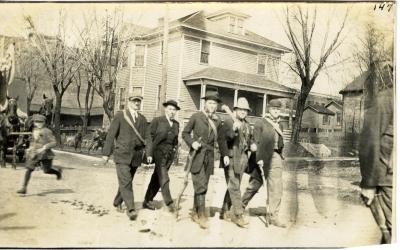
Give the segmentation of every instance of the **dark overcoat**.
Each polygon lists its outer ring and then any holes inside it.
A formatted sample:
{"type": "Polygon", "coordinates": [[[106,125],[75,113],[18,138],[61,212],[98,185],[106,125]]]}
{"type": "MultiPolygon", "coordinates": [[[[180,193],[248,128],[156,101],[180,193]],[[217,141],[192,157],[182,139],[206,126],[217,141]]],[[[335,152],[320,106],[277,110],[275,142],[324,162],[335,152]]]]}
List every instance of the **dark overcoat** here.
{"type": "MultiPolygon", "coordinates": [[[[154,118],[150,124],[150,128],[148,130],[148,134],[147,138],[148,142],[146,144],[146,152],[147,156],[156,157],[170,156],[175,151],[178,144],[179,128],[179,124],[176,120],[172,120],[172,125],[171,127],[165,115],[158,117],[154,118]],[[165,142],[168,142],[168,145],[165,145],[165,142]],[[157,154],[154,152],[159,152],[157,154]]],[[[160,162],[162,159],[154,159],[154,161],[160,162]]]]}
{"type": "MultiPolygon", "coordinates": [[[[119,111],[115,115],[108,132],[104,146],[103,155],[107,156],[114,155],[114,160],[116,163],[137,166],[141,165],[143,158],[143,152],[146,144],[141,141],[132,128],[125,119],[123,112],[119,111]],[[114,140],[115,142],[115,148],[114,145],[114,140]]],[[[146,140],[147,119],[141,114],[139,112],[135,122],[133,122],[133,119],[129,111],[126,111],[127,115],[143,139],[146,140]]]]}
{"type": "Polygon", "coordinates": [[[393,166],[391,161],[393,145],[393,124],[394,114],[393,101],[394,97],[392,88],[389,88],[378,93],[378,95],[375,101],[370,108],[366,109],[364,115],[364,123],[362,131],[360,135],[359,152],[360,167],[362,178],[360,186],[364,188],[380,186],[392,186],[393,178],[392,170],[393,166]]]}
{"type": "MultiPolygon", "coordinates": [[[[257,146],[257,150],[256,157],[252,158],[257,162],[263,159],[264,165],[264,173],[269,169],[274,151],[275,141],[275,130],[271,124],[264,118],[257,121],[254,126],[253,135],[254,141],[257,146]]],[[[284,145],[282,136],[279,135],[278,147],[278,151],[282,152],[284,145]]],[[[252,172],[251,168],[256,166],[256,164],[249,164],[248,172],[252,172]]],[[[282,129],[281,124],[280,127],[282,129]]]]}
{"type": "Polygon", "coordinates": [[[193,173],[199,173],[203,166],[208,174],[213,174],[214,164],[214,140],[216,140],[220,151],[221,156],[228,156],[226,142],[222,133],[221,134],[222,123],[218,116],[214,115],[212,121],[217,129],[217,137],[216,139],[213,131],[208,122],[208,119],[204,112],[199,112],[195,113],[191,116],[182,133],[183,140],[184,140],[190,149],[190,154],[194,149],[190,146],[201,137],[201,142],[202,146],[196,154],[193,160],[191,171],[193,173]]]}
{"type": "MultiPolygon", "coordinates": [[[[224,120],[222,128],[222,133],[225,138],[228,152],[230,159],[230,164],[233,168],[235,173],[240,174],[246,169],[248,160],[247,153],[250,149],[250,145],[254,142],[252,137],[250,124],[244,119],[243,124],[240,130],[233,131],[233,124],[234,122],[232,118],[227,118],[229,119],[224,120]],[[243,133],[240,136],[239,133],[243,133]]],[[[219,165],[223,167],[223,164],[219,165]]]]}

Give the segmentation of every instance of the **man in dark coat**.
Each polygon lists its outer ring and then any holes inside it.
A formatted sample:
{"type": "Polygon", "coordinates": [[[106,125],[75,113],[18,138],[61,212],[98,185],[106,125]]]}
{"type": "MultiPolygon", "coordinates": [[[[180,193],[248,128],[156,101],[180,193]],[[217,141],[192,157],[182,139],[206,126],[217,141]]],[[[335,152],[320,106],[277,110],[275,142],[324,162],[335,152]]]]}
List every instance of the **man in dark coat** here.
{"type": "Polygon", "coordinates": [[[360,167],[362,178],[360,185],[361,189],[361,193],[364,198],[366,205],[370,207],[373,214],[382,232],[382,243],[391,244],[392,218],[393,165],[393,159],[394,155],[393,148],[393,127],[394,115],[393,100],[394,102],[393,88],[388,88],[378,93],[376,98],[369,108],[366,109],[364,115],[364,122],[363,129],[360,135],[360,144],[359,153],[360,167]]]}
{"type": "Polygon", "coordinates": [[[165,108],[165,115],[153,119],[150,125],[148,140],[146,146],[147,162],[150,163],[154,160],[155,164],[155,168],[148,187],[143,204],[143,207],[151,210],[155,210],[155,206],[151,202],[156,195],[160,187],[165,205],[168,206],[168,210],[172,213],[175,212],[175,207],[171,195],[169,185],[170,180],[169,178],[168,171],[174,159],[178,144],[179,124],[174,118],[177,112],[180,108],[175,100],[170,100],[162,104],[165,108]]]}
{"type": "Polygon", "coordinates": [[[249,168],[250,177],[249,184],[242,198],[243,205],[247,206],[251,199],[259,190],[263,183],[262,173],[260,167],[263,169],[264,175],[267,185],[267,217],[270,223],[279,227],[286,227],[286,225],[280,221],[278,216],[279,212],[283,190],[282,171],[283,171],[282,152],[284,144],[283,141],[283,134],[279,123],[280,111],[282,105],[280,101],[273,99],[268,103],[268,112],[264,117],[264,118],[256,122],[254,128],[254,137],[257,147],[257,152],[255,156],[250,157],[249,168]]]}
{"type": "Polygon", "coordinates": [[[221,101],[217,92],[215,91],[208,91],[203,99],[205,100],[204,106],[204,110],[198,112],[192,115],[189,120],[182,133],[183,139],[191,149],[190,148],[190,153],[194,150],[197,152],[193,159],[191,170],[194,192],[194,204],[192,218],[203,229],[208,228],[207,218],[205,212],[205,197],[208,189],[209,177],[213,174],[214,166],[214,151],[218,145],[225,165],[229,165],[229,157],[226,148],[226,143],[223,136],[220,132],[222,125],[221,121],[215,113],[218,105],[221,101]],[[200,142],[197,140],[201,138],[200,142]]]}
{"type": "Polygon", "coordinates": [[[46,117],[42,115],[36,114],[33,116],[34,128],[32,133],[32,137],[29,149],[27,151],[26,171],[25,173],[23,185],[21,189],[17,191],[17,193],[26,194],[29,181],[32,173],[35,169],[38,164],[41,164],[44,173],[49,174],[56,175],[58,181],[62,178],[62,170],[53,168],[52,163],[54,157],[54,153],[51,149],[56,146],[56,140],[51,130],[45,127],[46,117]]]}
{"type": "Polygon", "coordinates": [[[231,210],[231,221],[241,227],[245,227],[249,223],[243,219],[244,211],[241,196],[240,185],[243,174],[248,164],[248,155],[251,151],[251,149],[256,150],[256,145],[252,142],[251,129],[250,125],[246,119],[248,113],[251,109],[246,98],[242,97],[238,99],[237,103],[234,107],[233,117],[230,117],[225,120],[223,126],[222,133],[225,137],[227,144],[230,160],[230,164],[224,167],[225,178],[227,183],[227,191],[226,191],[220,215],[220,219],[226,219],[226,212],[231,210]]]}
{"type": "Polygon", "coordinates": [[[147,121],[145,117],[138,112],[141,106],[142,97],[138,96],[130,96],[128,99],[127,109],[117,112],[110,126],[105,143],[103,151],[103,160],[108,161],[110,155],[114,154],[114,161],[116,164],[116,168],[119,186],[117,194],[114,200],[114,206],[120,210],[121,208],[122,202],[124,202],[127,208],[127,215],[132,220],[136,220],[137,214],[134,204],[134,195],[132,185],[133,178],[137,169],[142,163],[145,145],[145,140],[147,125],[147,121]]]}

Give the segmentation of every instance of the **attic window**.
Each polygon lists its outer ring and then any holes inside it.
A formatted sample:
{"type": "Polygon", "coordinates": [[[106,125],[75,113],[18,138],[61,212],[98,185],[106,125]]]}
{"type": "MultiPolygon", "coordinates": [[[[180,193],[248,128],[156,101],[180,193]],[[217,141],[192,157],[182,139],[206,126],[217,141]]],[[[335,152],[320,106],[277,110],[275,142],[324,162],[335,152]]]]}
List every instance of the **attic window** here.
{"type": "Polygon", "coordinates": [[[258,64],[257,73],[260,74],[264,75],[265,73],[266,56],[267,55],[262,54],[259,54],[258,57],[258,64]]]}
{"type": "Polygon", "coordinates": [[[235,31],[236,22],[236,18],[234,17],[230,17],[229,27],[229,31],[230,33],[234,33],[235,31]]]}
{"type": "Polygon", "coordinates": [[[244,20],[240,18],[232,16],[230,16],[229,19],[229,31],[230,33],[243,34],[244,20]]]}

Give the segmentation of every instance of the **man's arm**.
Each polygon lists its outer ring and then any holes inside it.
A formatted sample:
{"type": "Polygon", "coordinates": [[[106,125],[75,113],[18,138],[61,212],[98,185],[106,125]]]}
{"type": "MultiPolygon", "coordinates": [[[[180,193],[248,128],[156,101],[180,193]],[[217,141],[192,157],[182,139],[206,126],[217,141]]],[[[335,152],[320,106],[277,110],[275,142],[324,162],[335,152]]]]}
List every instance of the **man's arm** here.
{"type": "MultiPolygon", "coordinates": [[[[257,121],[254,126],[253,133],[253,141],[256,145],[259,150],[260,146],[260,139],[262,135],[262,130],[263,130],[262,126],[262,122],[261,121],[257,121]]],[[[258,152],[256,155],[256,162],[262,160],[261,156],[258,152]]]]}
{"type": "Polygon", "coordinates": [[[220,124],[217,129],[218,129],[218,136],[217,140],[220,152],[220,153],[222,157],[229,156],[229,150],[227,145],[227,141],[232,139],[231,138],[232,133],[234,138],[234,132],[232,129],[232,122],[229,122],[230,119],[226,119],[228,120],[224,121],[224,124],[220,124]]]}
{"type": "Polygon", "coordinates": [[[191,133],[194,127],[195,122],[195,118],[194,115],[192,115],[189,120],[189,121],[186,125],[183,131],[182,130],[182,135],[183,139],[187,145],[191,148],[194,141],[195,141],[192,136],[191,133]]]}
{"type": "Polygon", "coordinates": [[[49,142],[44,145],[43,146],[43,147],[45,150],[53,148],[57,145],[55,137],[53,133],[50,129],[47,130],[45,130],[46,136],[48,141],[49,142]]]}
{"type": "Polygon", "coordinates": [[[148,157],[153,157],[153,141],[157,130],[158,124],[158,119],[156,118],[154,118],[148,127],[146,134],[146,153],[148,157]]]}
{"type": "Polygon", "coordinates": [[[114,142],[115,138],[117,138],[119,134],[120,126],[120,118],[118,113],[114,118],[111,124],[104,144],[103,155],[106,156],[110,156],[112,153],[114,142]]]}

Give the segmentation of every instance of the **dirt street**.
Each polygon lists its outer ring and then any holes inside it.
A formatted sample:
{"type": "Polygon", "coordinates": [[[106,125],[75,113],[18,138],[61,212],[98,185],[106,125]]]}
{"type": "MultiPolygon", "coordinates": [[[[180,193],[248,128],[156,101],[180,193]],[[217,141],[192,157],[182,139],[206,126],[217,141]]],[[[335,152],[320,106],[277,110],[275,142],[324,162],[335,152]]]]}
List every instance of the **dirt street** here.
{"type": "MultiPolygon", "coordinates": [[[[112,165],[102,166],[99,159],[63,153],[57,153],[55,164],[64,168],[64,179],[58,182],[54,176],[45,175],[40,170],[34,173],[26,196],[15,194],[23,179],[24,169],[21,164],[15,171],[9,166],[0,169],[0,247],[163,247],[342,247],[359,246],[379,243],[380,233],[369,210],[363,206],[358,199],[357,186],[359,179],[343,178],[338,174],[322,174],[304,170],[300,171],[287,169],[284,173],[284,194],[281,213],[282,219],[290,226],[284,230],[271,226],[266,228],[262,221],[262,216],[265,212],[266,186],[254,197],[246,211],[250,223],[247,229],[240,228],[230,222],[219,220],[219,212],[226,186],[222,169],[217,169],[211,179],[207,200],[210,228],[202,231],[190,218],[188,214],[193,203],[193,190],[190,183],[181,204],[180,220],[169,214],[163,205],[160,192],[156,198],[159,209],[154,211],[140,209],[137,221],[129,221],[126,214],[116,212],[112,205],[112,201],[117,190],[117,180],[115,170],[112,165]]],[[[142,167],[137,173],[134,180],[134,194],[137,208],[141,208],[142,201],[153,169],[142,167]]],[[[183,166],[173,166],[170,172],[172,194],[175,198],[183,183],[183,166]]],[[[248,176],[244,175],[242,186],[243,191],[248,183],[248,176]]]]}

